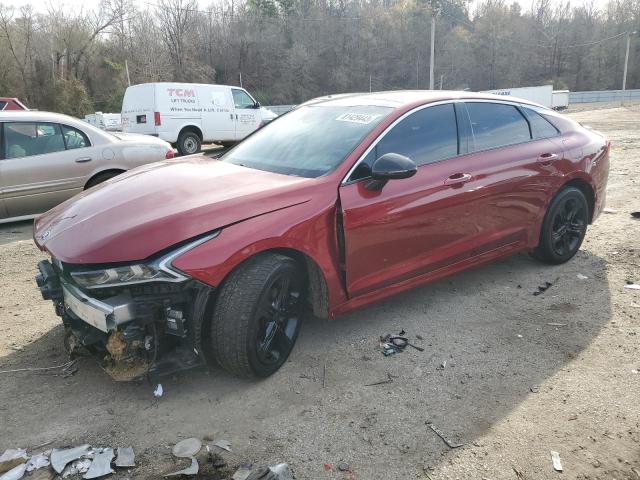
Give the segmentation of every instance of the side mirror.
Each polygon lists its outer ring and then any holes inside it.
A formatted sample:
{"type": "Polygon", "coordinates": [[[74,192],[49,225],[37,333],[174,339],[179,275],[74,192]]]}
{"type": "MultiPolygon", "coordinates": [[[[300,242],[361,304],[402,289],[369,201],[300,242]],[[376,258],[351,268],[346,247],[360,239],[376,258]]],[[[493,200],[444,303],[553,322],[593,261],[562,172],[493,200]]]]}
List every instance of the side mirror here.
{"type": "Polygon", "coordinates": [[[254,105],[254,108],[257,109],[261,108],[261,106],[260,102],[256,101],[254,105]]]}
{"type": "Polygon", "coordinates": [[[399,154],[391,153],[387,153],[375,160],[371,168],[371,179],[365,184],[365,188],[372,190],[380,190],[386,184],[388,180],[409,178],[416,174],[417,170],[417,165],[409,158],[399,154]]]}

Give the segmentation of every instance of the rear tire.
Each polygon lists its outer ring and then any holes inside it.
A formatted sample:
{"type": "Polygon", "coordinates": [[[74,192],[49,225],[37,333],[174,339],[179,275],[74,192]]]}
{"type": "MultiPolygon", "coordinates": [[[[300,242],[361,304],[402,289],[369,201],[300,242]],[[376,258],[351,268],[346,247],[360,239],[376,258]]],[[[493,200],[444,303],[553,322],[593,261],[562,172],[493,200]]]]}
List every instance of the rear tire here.
{"type": "Polygon", "coordinates": [[[556,195],[547,209],[541,230],[539,246],[533,251],[533,256],[539,260],[552,264],[561,264],[571,259],[578,251],[585,237],[590,212],[586,197],[578,188],[568,187],[562,190],[556,195]]]}
{"type": "Polygon", "coordinates": [[[297,338],[300,328],[304,303],[305,281],[302,271],[297,263],[291,258],[278,254],[264,253],[250,259],[235,270],[224,283],[218,296],[211,324],[211,344],[214,356],[219,365],[231,373],[245,377],[267,377],[276,372],[287,359],[297,338]]]}
{"type": "Polygon", "coordinates": [[[177,149],[181,155],[190,155],[198,153],[201,151],[201,142],[200,138],[196,132],[190,131],[183,131],[179,136],[177,143],[177,149]]]}
{"type": "Polygon", "coordinates": [[[115,171],[111,171],[109,172],[105,172],[99,173],[90,179],[85,186],[85,190],[93,187],[120,174],[125,172],[115,171]]]}

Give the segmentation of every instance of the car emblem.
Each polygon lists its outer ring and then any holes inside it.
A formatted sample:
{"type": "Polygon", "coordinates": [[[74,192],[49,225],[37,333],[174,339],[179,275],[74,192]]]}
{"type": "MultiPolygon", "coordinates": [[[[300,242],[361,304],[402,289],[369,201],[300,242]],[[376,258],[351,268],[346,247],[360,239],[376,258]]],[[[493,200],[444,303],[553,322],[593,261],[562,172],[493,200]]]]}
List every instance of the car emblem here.
{"type": "Polygon", "coordinates": [[[51,234],[51,230],[49,229],[47,230],[46,230],[39,235],[39,238],[43,241],[47,240],[50,236],[51,234]]]}

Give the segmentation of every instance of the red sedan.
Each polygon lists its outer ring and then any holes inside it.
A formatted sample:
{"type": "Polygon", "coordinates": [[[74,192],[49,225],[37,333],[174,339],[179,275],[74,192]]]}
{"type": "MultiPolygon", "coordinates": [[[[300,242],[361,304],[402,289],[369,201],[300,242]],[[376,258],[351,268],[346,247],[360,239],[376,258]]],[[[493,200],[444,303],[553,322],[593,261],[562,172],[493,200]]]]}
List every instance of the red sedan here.
{"type": "Polygon", "coordinates": [[[423,283],[527,249],[546,263],[559,264],[572,258],[582,243],[587,227],[603,209],[609,165],[610,142],[606,138],[551,110],[520,100],[475,93],[406,91],[344,96],[302,106],[264,127],[218,159],[190,157],[140,167],[73,198],[35,220],[34,242],[52,258],[39,264],[38,283],[45,299],[52,299],[68,333],[67,346],[81,346],[97,354],[114,378],[128,378],[215,362],[238,375],[266,377],[276,371],[290,354],[306,312],[330,319],[423,283]]]}

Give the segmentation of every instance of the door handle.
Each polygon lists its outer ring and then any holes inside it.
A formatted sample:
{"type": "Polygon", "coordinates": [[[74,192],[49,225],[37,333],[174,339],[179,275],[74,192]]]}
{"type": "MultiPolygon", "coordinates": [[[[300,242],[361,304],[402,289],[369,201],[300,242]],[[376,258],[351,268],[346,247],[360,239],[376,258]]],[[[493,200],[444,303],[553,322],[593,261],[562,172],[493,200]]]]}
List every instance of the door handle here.
{"type": "Polygon", "coordinates": [[[457,173],[450,176],[444,181],[444,185],[454,185],[463,184],[471,180],[472,178],[471,174],[465,173],[457,173]]]}
{"type": "Polygon", "coordinates": [[[548,165],[554,160],[558,159],[559,157],[557,154],[553,153],[542,153],[537,159],[537,161],[543,164],[548,165]]]}
{"type": "Polygon", "coordinates": [[[76,163],[84,163],[89,162],[93,159],[90,157],[80,157],[75,160],[76,163]]]}

